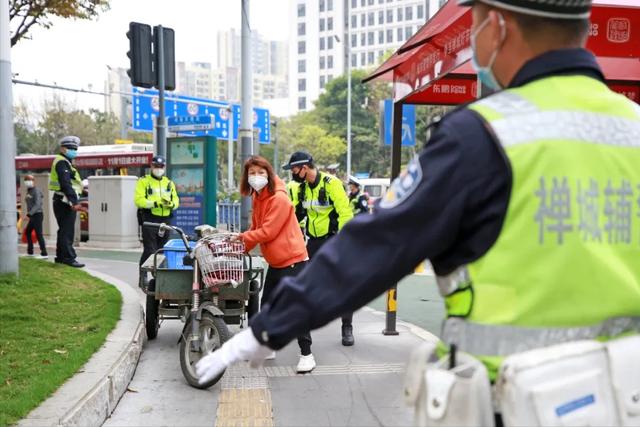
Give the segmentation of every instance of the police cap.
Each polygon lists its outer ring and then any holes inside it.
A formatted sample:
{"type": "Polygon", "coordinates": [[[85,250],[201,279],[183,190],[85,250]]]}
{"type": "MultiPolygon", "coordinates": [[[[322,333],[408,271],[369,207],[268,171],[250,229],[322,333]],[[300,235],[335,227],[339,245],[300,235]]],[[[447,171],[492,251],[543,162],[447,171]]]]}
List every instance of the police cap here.
{"type": "Polygon", "coordinates": [[[314,162],[312,156],[305,152],[299,151],[293,153],[290,158],[288,163],[283,166],[283,170],[289,170],[296,166],[300,166],[314,162]]]}
{"type": "Polygon", "coordinates": [[[80,144],[80,138],[76,136],[73,136],[69,135],[71,136],[66,136],[60,139],[59,142],[59,146],[75,150],[77,150],[80,144]]]}
{"type": "Polygon", "coordinates": [[[361,182],[355,177],[353,176],[349,176],[348,184],[351,184],[355,185],[359,187],[361,186],[361,182]]]}
{"type": "Polygon", "coordinates": [[[556,19],[585,19],[589,17],[591,9],[592,0],[573,0],[569,1],[565,0],[457,0],[458,6],[472,6],[475,2],[480,2],[493,7],[504,9],[514,12],[523,14],[556,19]]]}
{"type": "Polygon", "coordinates": [[[162,156],[154,156],[152,159],[151,163],[153,166],[160,167],[165,167],[166,165],[166,161],[164,157],[162,156]]]}

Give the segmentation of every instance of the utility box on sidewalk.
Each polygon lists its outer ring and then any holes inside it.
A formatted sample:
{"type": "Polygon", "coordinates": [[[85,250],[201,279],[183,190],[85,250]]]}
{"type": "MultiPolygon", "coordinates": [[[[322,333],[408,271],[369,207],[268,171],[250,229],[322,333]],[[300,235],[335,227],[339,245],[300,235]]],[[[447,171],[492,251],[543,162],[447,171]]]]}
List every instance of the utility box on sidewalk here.
{"type": "Polygon", "coordinates": [[[134,197],[135,189],[138,178],[134,176],[94,176],[89,178],[89,215],[88,219],[89,225],[89,239],[86,246],[126,249],[124,248],[136,248],[140,246],[138,235],[137,209],[134,203],[134,197]]]}

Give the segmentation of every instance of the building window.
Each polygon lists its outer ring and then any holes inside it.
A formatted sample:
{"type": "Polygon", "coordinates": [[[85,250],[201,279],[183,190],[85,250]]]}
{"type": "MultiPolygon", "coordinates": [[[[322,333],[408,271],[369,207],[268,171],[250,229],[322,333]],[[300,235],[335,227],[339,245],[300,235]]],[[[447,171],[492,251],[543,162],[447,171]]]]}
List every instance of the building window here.
{"type": "Polygon", "coordinates": [[[357,8],[357,2],[358,4],[357,0],[351,0],[351,7],[352,9],[357,8]]]}
{"type": "Polygon", "coordinates": [[[372,32],[367,33],[368,45],[373,45],[374,43],[374,33],[372,32]]]}
{"type": "Polygon", "coordinates": [[[357,54],[352,54],[351,57],[351,66],[353,67],[357,67],[357,54]]]}
{"type": "Polygon", "coordinates": [[[304,60],[299,60],[298,63],[298,72],[302,73],[306,72],[306,61],[304,60]]]}
{"type": "Polygon", "coordinates": [[[374,52],[368,52],[367,58],[368,60],[368,65],[370,65],[374,63],[374,52]]]}
{"type": "Polygon", "coordinates": [[[408,39],[412,36],[412,27],[410,26],[405,28],[405,39],[409,40],[408,39]]]}
{"type": "Polygon", "coordinates": [[[331,55],[330,54],[327,58],[327,68],[329,69],[333,69],[333,56],[331,55]]]}
{"type": "Polygon", "coordinates": [[[357,47],[357,36],[356,34],[352,34],[351,37],[351,47],[357,47]]]}
{"type": "Polygon", "coordinates": [[[378,24],[380,25],[384,24],[384,11],[382,10],[381,9],[378,13],[378,24]]]}
{"type": "Polygon", "coordinates": [[[366,46],[366,32],[365,34],[364,32],[360,34],[360,46],[366,46]]]}
{"type": "Polygon", "coordinates": [[[319,42],[319,49],[321,50],[325,50],[325,41],[324,37],[320,37],[319,42]]]}
{"type": "Polygon", "coordinates": [[[403,21],[403,10],[402,8],[398,8],[397,11],[397,21],[399,22],[403,21]]]}
{"type": "Polygon", "coordinates": [[[378,4],[383,4],[384,2],[384,0],[378,0],[378,4]]]}
{"type": "Polygon", "coordinates": [[[298,36],[302,36],[305,35],[306,31],[306,27],[304,22],[302,23],[298,23],[297,32],[298,36]]]}
{"type": "Polygon", "coordinates": [[[365,66],[366,64],[366,54],[365,52],[361,52],[361,66],[365,66]]]}
{"type": "Polygon", "coordinates": [[[319,68],[321,69],[325,69],[326,67],[325,57],[323,56],[321,56],[319,60],[319,68]]]}
{"type": "Polygon", "coordinates": [[[298,44],[298,54],[304,54],[306,51],[306,42],[304,41],[299,41],[298,44]]]}
{"type": "Polygon", "coordinates": [[[361,3],[361,7],[365,7],[366,1],[367,0],[361,0],[360,5],[361,3]]]}
{"type": "Polygon", "coordinates": [[[319,21],[319,31],[321,31],[321,32],[325,30],[325,19],[323,18],[322,17],[319,21]]]}
{"type": "Polygon", "coordinates": [[[324,12],[325,10],[325,0],[319,0],[319,10],[320,12],[324,12]]]}
{"type": "Polygon", "coordinates": [[[378,33],[378,42],[379,44],[383,44],[384,42],[384,31],[382,30],[381,29],[378,33]]]}
{"type": "Polygon", "coordinates": [[[330,16],[327,20],[327,29],[328,31],[332,31],[333,29],[333,18],[331,17],[330,16]]]}
{"type": "Polygon", "coordinates": [[[407,6],[405,9],[405,14],[406,20],[412,20],[413,18],[413,7],[411,6],[407,6]]]}
{"type": "Polygon", "coordinates": [[[328,38],[327,36],[327,49],[333,49],[333,43],[334,39],[333,36],[329,36],[328,38]]]}
{"type": "Polygon", "coordinates": [[[327,0],[327,9],[328,11],[332,11],[333,9],[333,0],[327,0]]]}
{"type": "Polygon", "coordinates": [[[305,110],[306,108],[306,97],[299,97],[298,100],[298,109],[301,110],[305,110]]]}
{"type": "Polygon", "coordinates": [[[374,0],[368,0],[368,5],[373,5],[374,4],[374,0]]]}
{"type": "Polygon", "coordinates": [[[403,41],[404,37],[403,29],[402,28],[398,28],[397,31],[397,41],[403,41]]]}
{"type": "Polygon", "coordinates": [[[326,81],[325,76],[320,76],[319,83],[321,89],[323,89],[325,87],[326,81]]]}
{"type": "Polygon", "coordinates": [[[423,19],[424,17],[424,5],[418,5],[417,8],[417,18],[419,19],[423,19]]]}
{"type": "Polygon", "coordinates": [[[371,26],[375,25],[375,16],[373,12],[369,12],[371,13],[368,13],[368,25],[371,26]]]}
{"type": "Polygon", "coordinates": [[[353,28],[357,28],[357,17],[356,15],[352,15],[351,18],[351,27],[353,28]]]}
{"type": "Polygon", "coordinates": [[[360,26],[363,27],[366,25],[366,17],[364,13],[360,15],[361,17],[361,22],[360,26]]]}
{"type": "Polygon", "coordinates": [[[388,9],[386,15],[387,13],[387,23],[393,23],[393,11],[392,9],[388,9]]]}
{"type": "Polygon", "coordinates": [[[392,43],[393,41],[393,30],[391,29],[387,29],[386,34],[386,42],[388,43],[392,43]]]}
{"type": "Polygon", "coordinates": [[[305,4],[298,4],[297,7],[297,16],[300,17],[304,17],[305,15],[305,4]]]}
{"type": "Polygon", "coordinates": [[[298,79],[298,91],[302,92],[305,91],[306,91],[306,79],[298,79]]]}

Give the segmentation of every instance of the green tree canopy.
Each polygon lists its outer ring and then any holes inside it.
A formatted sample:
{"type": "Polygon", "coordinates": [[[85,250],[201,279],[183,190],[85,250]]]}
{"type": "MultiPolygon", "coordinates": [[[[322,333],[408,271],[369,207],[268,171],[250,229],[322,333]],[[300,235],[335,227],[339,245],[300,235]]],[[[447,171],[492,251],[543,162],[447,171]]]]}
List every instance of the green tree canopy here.
{"type": "Polygon", "coordinates": [[[20,40],[28,37],[27,35],[33,26],[40,26],[46,28],[50,28],[53,24],[51,17],[83,19],[92,19],[98,16],[99,13],[109,9],[109,0],[9,0],[9,13],[11,32],[11,46],[13,46],[20,40]]]}

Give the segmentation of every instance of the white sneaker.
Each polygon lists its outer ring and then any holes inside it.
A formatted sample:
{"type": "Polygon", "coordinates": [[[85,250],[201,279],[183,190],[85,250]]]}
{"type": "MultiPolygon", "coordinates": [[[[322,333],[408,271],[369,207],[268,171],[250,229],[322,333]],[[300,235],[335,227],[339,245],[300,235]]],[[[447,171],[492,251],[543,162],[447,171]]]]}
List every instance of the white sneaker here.
{"type": "Polygon", "coordinates": [[[264,359],[267,360],[274,360],[276,357],[276,353],[277,352],[273,351],[264,359]]]}
{"type": "Polygon", "coordinates": [[[295,370],[299,373],[305,373],[310,372],[316,367],[316,363],[313,354],[307,355],[300,355],[299,361],[295,370]]]}
{"type": "Polygon", "coordinates": [[[48,259],[48,255],[39,255],[38,258],[43,259],[48,259]]]}

